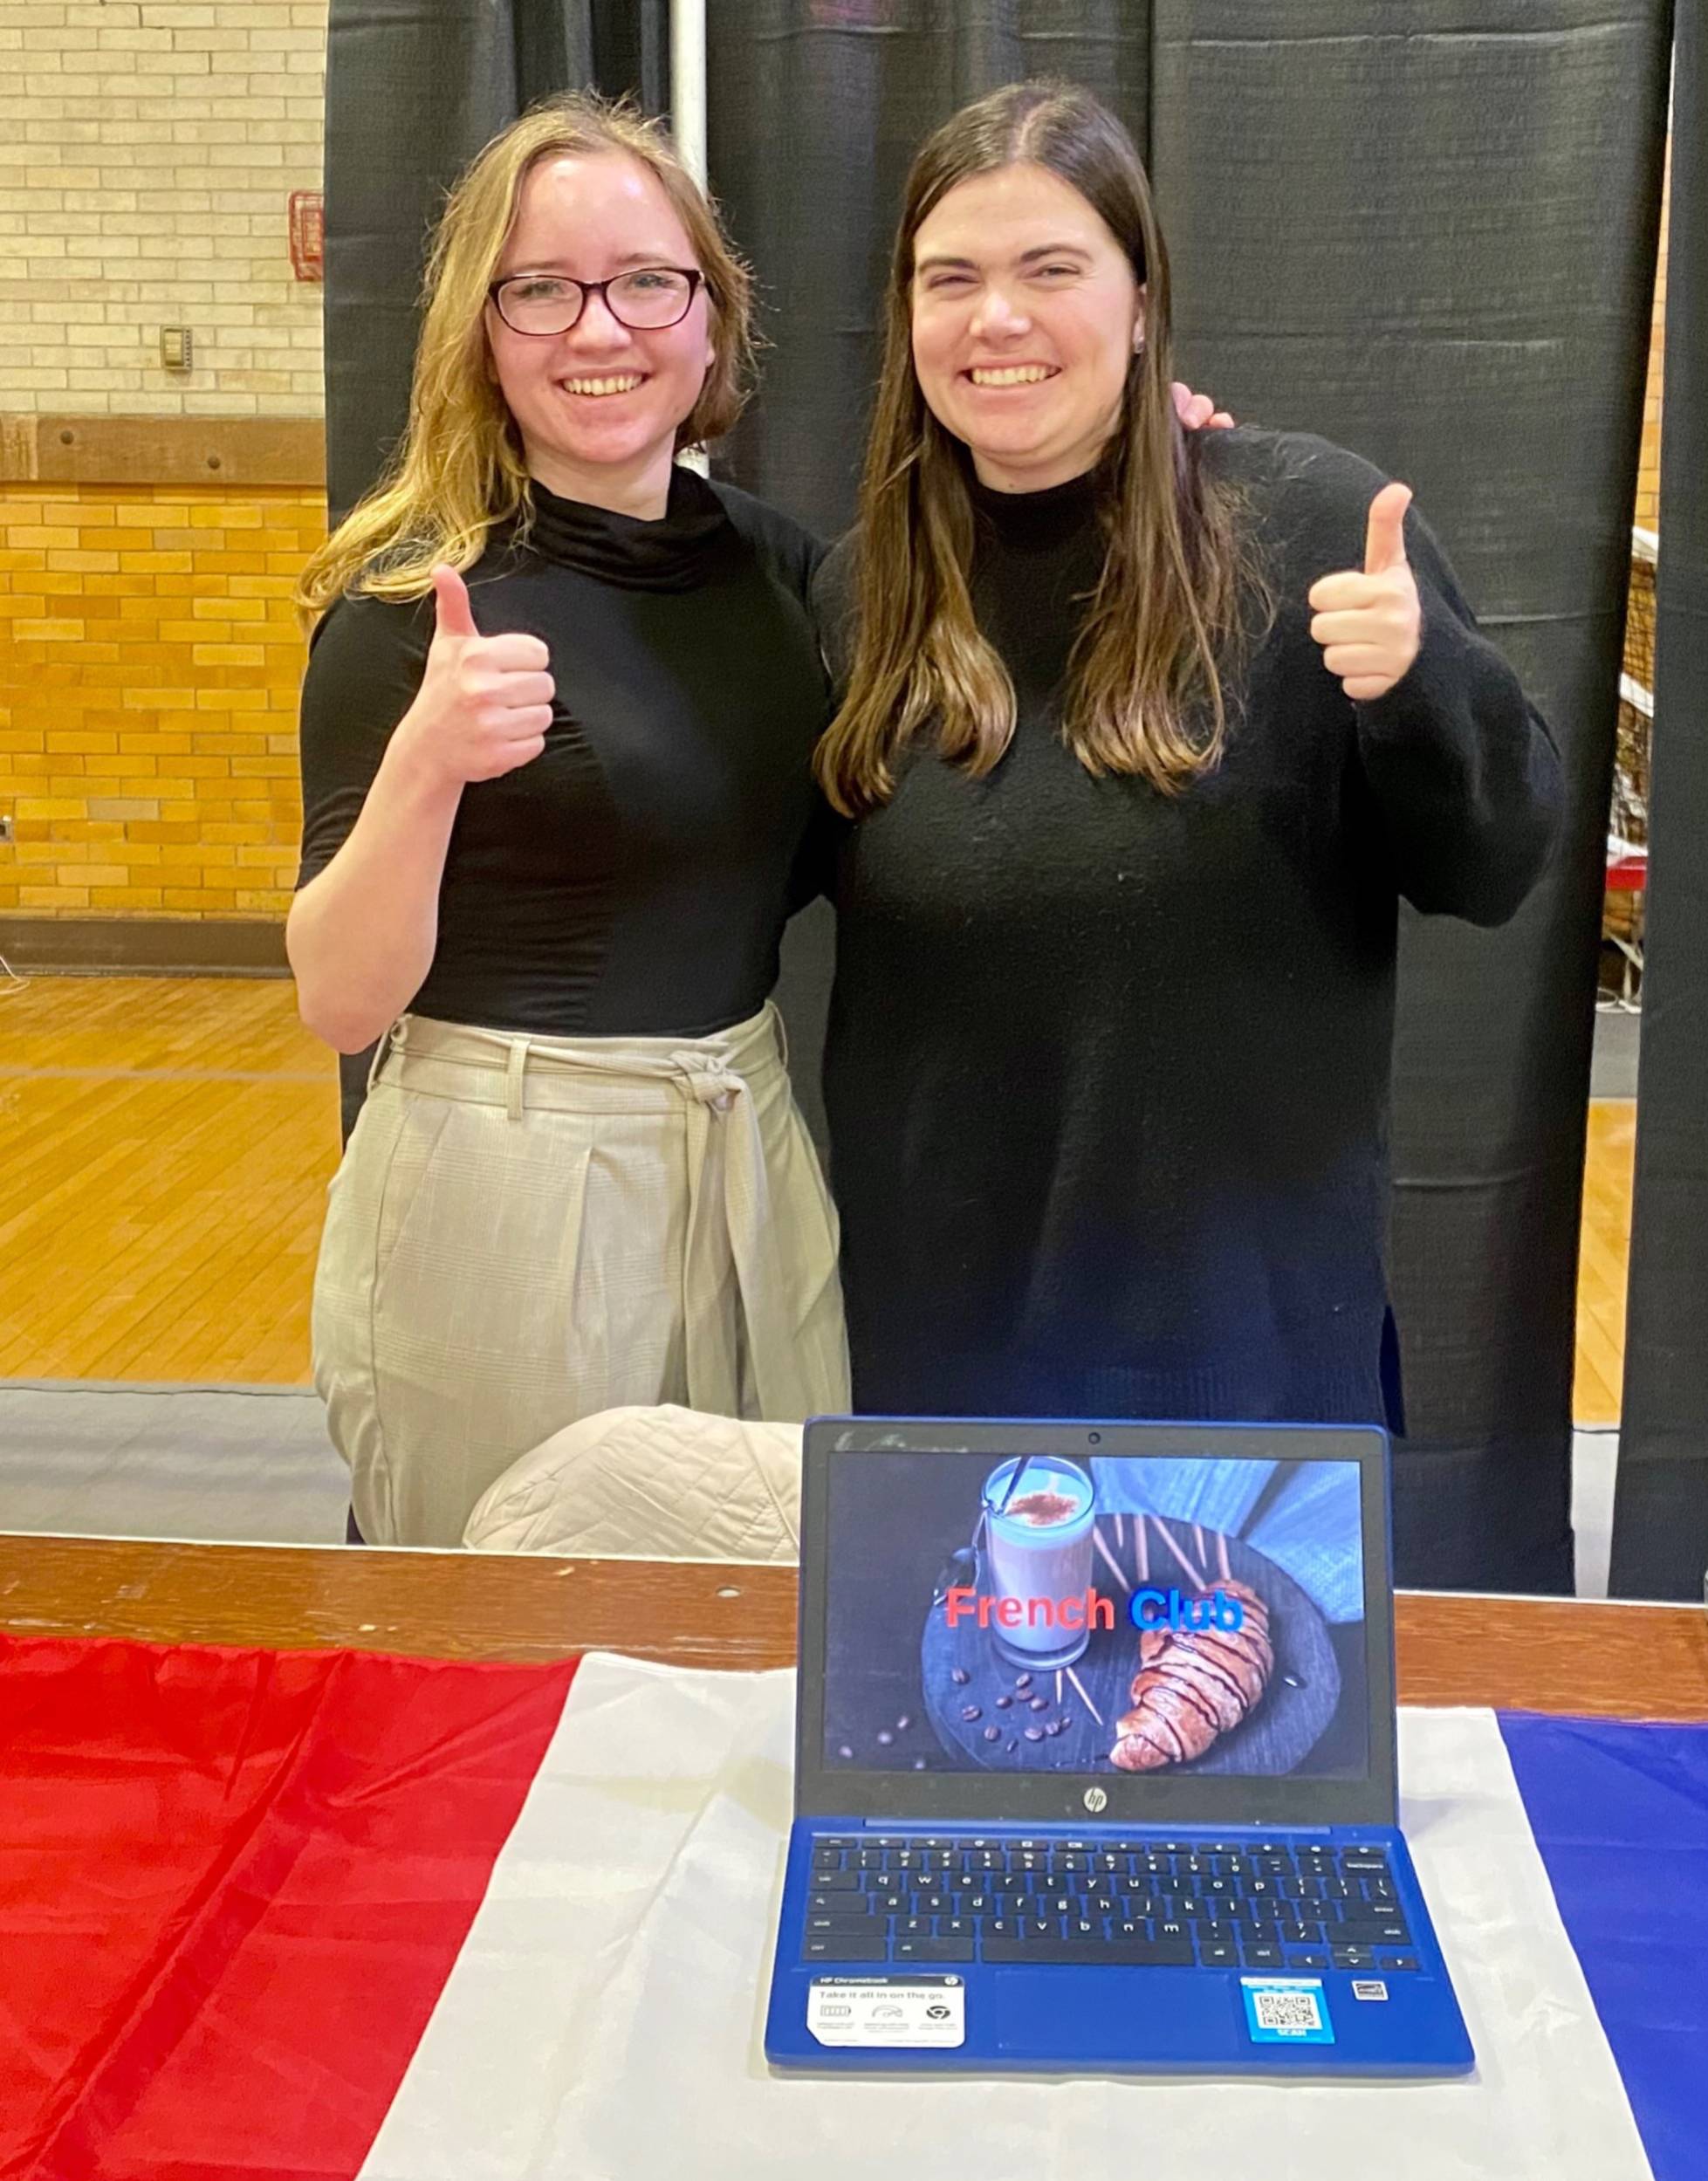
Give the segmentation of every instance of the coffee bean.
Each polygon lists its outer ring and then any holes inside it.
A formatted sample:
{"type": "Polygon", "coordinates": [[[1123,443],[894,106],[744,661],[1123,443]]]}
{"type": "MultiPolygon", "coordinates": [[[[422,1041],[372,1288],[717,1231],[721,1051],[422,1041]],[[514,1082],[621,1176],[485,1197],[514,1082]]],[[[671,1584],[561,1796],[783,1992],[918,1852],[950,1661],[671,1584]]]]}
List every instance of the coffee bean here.
{"type": "Polygon", "coordinates": [[[852,1760],[854,1752],[849,1745],[843,1745],[839,1747],[838,1754],[840,1758],[845,1760],[852,1760]]]}
{"type": "Polygon", "coordinates": [[[1011,1707],[1013,1700],[1008,1694],[1005,1693],[998,1696],[995,1701],[997,1708],[1006,1709],[1011,1707]]]}
{"type": "Polygon", "coordinates": [[[1024,1731],[1025,1739],[1030,1742],[1039,1742],[1045,1739],[1044,1729],[1029,1725],[1024,1731]]]}
{"type": "Polygon", "coordinates": [[[1007,1753],[1012,1753],[1019,1749],[1019,1739],[1011,1739],[1008,1742],[1006,1746],[1007,1753]]]}
{"type": "Polygon", "coordinates": [[[1048,1709],[1048,1700],[1040,1694],[1030,1698],[1030,1708],[1034,1711],[1040,1711],[1048,1709]]]}
{"type": "Polygon", "coordinates": [[[1016,1677],[1016,1688],[1023,1691],[1031,1688],[1032,1682],[1032,1675],[1029,1672],[1024,1672],[1016,1677]]]}
{"type": "Polygon", "coordinates": [[[982,1708],[977,1704],[969,1704],[962,1707],[960,1715],[964,1721],[971,1722],[982,1718],[982,1708]]]}
{"type": "Polygon", "coordinates": [[[906,1732],[910,1725],[910,1715],[902,1714],[897,1720],[895,1724],[897,1732],[906,1732]]]}
{"type": "Polygon", "coordinates": [[[951,1678],[955,1684],[964,1686],[968,1683],[971,1677],[968,1670],[957,1666],[951,1670],[951,1678]]]}
{"type": "Polygon", "coordinates": [[[879,1732],[876,1739],[880,1746],[888,1746],[893,1743],[894,1734],[887,1729],[879,1732]]]}
{"type": "Polygon", "coordinates": [[[1053,1739],[1061,1732],[1062,1722],[1053,1720],[1046,1723],[1045,1732],[1047,1736],[1053,1739]]]}
{"type": "Polygon", "coordinates": [[[988,1741],[994,1741],[1001,1739],[1001,1729],[993,1724],[985,1727],[984,1731],[984,1739],[988,1741]]]}
{"type": "Polygon", "coordinates": [[[916,1771],[922,1771],[927,1769],[927,1761],[923,1757],[914,1759],[913,1768],[916,1771]]]}

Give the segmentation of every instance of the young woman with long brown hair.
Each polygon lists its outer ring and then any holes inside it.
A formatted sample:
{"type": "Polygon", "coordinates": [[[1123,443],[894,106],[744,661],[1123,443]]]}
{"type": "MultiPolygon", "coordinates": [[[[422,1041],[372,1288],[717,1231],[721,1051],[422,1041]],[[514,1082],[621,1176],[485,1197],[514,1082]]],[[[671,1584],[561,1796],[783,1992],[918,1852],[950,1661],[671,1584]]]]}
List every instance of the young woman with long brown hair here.
{"type": "Polygon", "coordinates": [[[825,564],[816,593],[844,695],[817,765],[847,826],[837,854],[838,963],[825,1074],[856,1404],[865,1411],[1397,1420],[1383,1254],[1397,903],[1492,925],[1514,913],[1547,860],[1561,792],[1554,748],[1400,485],[1323,440],[1251,429],[1183,436],[1172,410],[1168,257],[1139,159],[1122,127],[1087,92],[1034,82],[965,108],[927,142],[910,175],[888,289],[887,346],[856,532],[825,564]]]}

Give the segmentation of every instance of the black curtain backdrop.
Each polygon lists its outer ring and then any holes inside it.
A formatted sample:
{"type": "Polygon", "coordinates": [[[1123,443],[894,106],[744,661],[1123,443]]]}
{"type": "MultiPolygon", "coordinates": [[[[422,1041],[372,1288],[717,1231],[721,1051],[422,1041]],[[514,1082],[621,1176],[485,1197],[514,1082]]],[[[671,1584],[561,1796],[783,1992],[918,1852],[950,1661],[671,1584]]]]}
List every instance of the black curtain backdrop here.
{"type": "Polygon", "coordinates": [[[1670,8],[1663,1],[1423,0],[1374,16],[1362,0],[1324,0],[1256,17],[1235,0],[1157,0],[1152,164],[1176,260],[1183,353],[1195,379],[1243,416],[1323,432],[1413,484],[1482,618],[1556,731],[1571,787],[1569,826],[1553,874],[1510,927],[1492,934],[1405,913],[1395,1063],[1393,1283],[1403,1354],[1409,1433],[1396,1454],[1396,1552],[1401,1581],[1427,1587],[1569,1591],[1571,1407],[1580,1199],[1612,751],[1663,154],[1670,8]]]}
{"type": "Polygon", "coordinates": [[[1654,729],[1650,822],[1650,871],[1640,1053],[1640,1087],[1625,1372],[1611,1575],[1615,1595],[1702,1600],[1708,1562],[1708,29],[1701,0],[1679,0],[1673,122],[1654,729]]]}
{"type": "MultiPolygon", "coordinates": [[[[774,319],[764,397],[725,451],[732,475],[830,533],[847,519],[875,353],[875,300],[909,148],[959,101],[1014,76],[1062,72],[1092,84],[1122,110],[1149,157],[1174,261],[1182,372],[1249,421],[1321,431],[1413,484],[1483,616],[1558,732],[1572,785],[1569,831],[1554,873],[1513,926],[1493,935],[1406,915],[1396,1062],[1394,1283],[1403,1344],[1410,1436],[1397,1451],[1396,1540],[1400,1579],[1414,1585],[1562,1591],[1573,1584],[1569,1503],[1575,1268],[1605,826],[1658,208],[1670,11],[1664,0],[1481,0],[1477,9],[1425,0],[1374,16],[1364,0],[1325,0],[1257,11],[1238,0],[1163,0],[1127,10],[957,8],[725,0],[712,19],[710,153],[713,183],[759,271],[774,319]]],[[[781,994],[799,1073],[818,1034],[833,942],[823,917],[797,925],[781,994]]]]}
{"type": "MultiPolygon", "coordinates": [[[[330,0],[325,141],[326,254],[324,329],[329,518],[335,525],[377,479],[405,425],[428,241],[450,183],[488,140],[541,96],[573,86],[633,93],[648,112],[669,113],[669,0],[330,0]]],[[[340,1059],[341,1125],[346,1141],[364,1095],[373,1051],[340,1059]]]]}

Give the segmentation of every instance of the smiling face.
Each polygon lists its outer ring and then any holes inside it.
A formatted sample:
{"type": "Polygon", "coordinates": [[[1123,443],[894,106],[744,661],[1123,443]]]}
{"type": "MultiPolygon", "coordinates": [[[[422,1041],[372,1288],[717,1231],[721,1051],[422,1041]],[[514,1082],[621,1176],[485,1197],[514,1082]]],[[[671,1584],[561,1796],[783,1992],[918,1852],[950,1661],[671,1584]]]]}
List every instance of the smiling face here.
{"type": "Polygon", "coordinates": [[[1115,426],[1143,320],[1143,293],[1126,253],[1098,213],[1073,187],[1043,167],[1021,162],[974,176],[948,190],[915,234],[910,304],[913,360],[923,395],[938,422],[968,446],[980,482],[1003,491],[1036,490],[1067,481],[1091,469],[1115,426]]]}
{"type": "MultiPolygon", "coordinates": [[[[492,363],[504,398],[518,428],[530,474],[561,496],[650,518],[663,513],[678,428],[693,409],[713,359],[703,285],[680,324],[659,330],[634,330],[619,324],[599,297],[589,296],[579,321],[567,333],[548,336],[518,333],[487,304],[485,322],[492,363]]],[[[696,269],[699,262],[683,223],[658,180],[642,163],[620,152],[544,160],[526,178],[494,279],[537,271],[600,281],[647,264],[696,269]]]]}

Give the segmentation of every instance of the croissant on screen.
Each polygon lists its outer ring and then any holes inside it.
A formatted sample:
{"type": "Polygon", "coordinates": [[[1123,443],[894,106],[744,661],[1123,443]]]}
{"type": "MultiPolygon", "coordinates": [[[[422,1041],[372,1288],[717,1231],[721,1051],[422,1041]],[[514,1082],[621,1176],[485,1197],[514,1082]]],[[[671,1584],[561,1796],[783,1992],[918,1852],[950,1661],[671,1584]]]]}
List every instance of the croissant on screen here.
{"type": "Polygon", "coordinates": [[[1261,1700],[1274,1667],[1267,1605],[1248,1586],[1231,1580],[1219,1587],[1245,1608],[1240,1629],[1190,1628],[1142,1630],[1140,1636],[1140,1670],[1130,1685],[1134,1708],[1119,1718],[1110,1759],[1121,1770],[1146,1771],[1202,1757],[1218,1737],[1239,1725],[1261,1700]]]}

